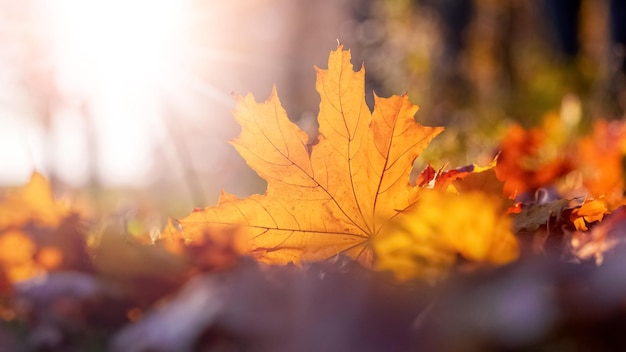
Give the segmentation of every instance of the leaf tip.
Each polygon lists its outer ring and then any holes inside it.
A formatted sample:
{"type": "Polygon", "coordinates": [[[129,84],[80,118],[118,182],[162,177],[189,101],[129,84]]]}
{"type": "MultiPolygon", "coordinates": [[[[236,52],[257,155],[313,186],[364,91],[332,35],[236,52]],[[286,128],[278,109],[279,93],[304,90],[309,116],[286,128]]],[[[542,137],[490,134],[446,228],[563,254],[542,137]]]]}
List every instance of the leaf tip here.
{"type": "Polygon", "coordinates": [[[276,84],[273,84],[269,99],[267,100],[269,101],[273,99],[279,98],[278,97],[277,87],[276,84]]]}

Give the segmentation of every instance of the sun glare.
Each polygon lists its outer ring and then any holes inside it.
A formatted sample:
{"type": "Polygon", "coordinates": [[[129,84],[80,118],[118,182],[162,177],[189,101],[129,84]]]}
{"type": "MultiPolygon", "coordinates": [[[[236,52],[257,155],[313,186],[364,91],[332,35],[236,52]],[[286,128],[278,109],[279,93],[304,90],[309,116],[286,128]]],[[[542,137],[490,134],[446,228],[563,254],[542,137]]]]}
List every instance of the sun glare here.
{"type": "Polygon", "coordinates": [[[236,122],[229,117],[235,102],[230,92],[267,94],[276,77],[289,75],[290,70],[283,65],[284,50],[274,50],[285,43],[284,19],[290,13],[277,3],[260,0],[243,0],[236,2],[205,0],[25,0],[13,16],[14,5],[0,2],[0,46],[16,49],[17,54],[7,59],[0,50],[0,89],[4,89],[6,104],[0,104],[0,138],[0,150],[12,152],[0,154],[0,185],[25,182],[33,168],[58,177],[62,181],[79,186],[94,181],[105,186],[148,187],[159,182],[182,184],[193,181],[184,178],[195,172],[202,177],[211,177],[216,184],[230,182],[229,172],[236,172],[237,165],[233,161],[234,150],[221,146],[223,141],[233,138],[237,132],[236,122]],[[17,78],[9,80],[1,74],[12,70],[17,78]],[[7,19],[13,22],[10,26],[1,24],[7,19]]]}
{"type": "MultiPolygon", "coordinates": [[[[44,16],[49,38],[51,63],[54,68],[56,83],[64,97],[87,105],[96,131],[96,151],[100,178],[107,183],[138,183],[144,180],[154,153],[154,139],[163,133],[162,119],[158,108],[162,88],[173,83],[176,70],[184,64],[180,56],[188,36],[185,32],[190,12],[187,2],[178,0],[51,0],[46,3],[44,16]]],[[[83,159],[95,156],[83,155],[83,159]]]]}
{"type": "Polygon", "coordinates": [[[94,1],[74,0],[53,0],[48,2],[47,12],[52,37],[53,57],[60,74],[61,84],[68,90],[78,89],[83,93],[97,94],[97,90],[103,89],[112,84],[118,89],[150,88],[163,82],[179,63],[176,56],[185,40],[184,30],[188,12],[184,1],[170,0],[98,0],[94,1]]]}

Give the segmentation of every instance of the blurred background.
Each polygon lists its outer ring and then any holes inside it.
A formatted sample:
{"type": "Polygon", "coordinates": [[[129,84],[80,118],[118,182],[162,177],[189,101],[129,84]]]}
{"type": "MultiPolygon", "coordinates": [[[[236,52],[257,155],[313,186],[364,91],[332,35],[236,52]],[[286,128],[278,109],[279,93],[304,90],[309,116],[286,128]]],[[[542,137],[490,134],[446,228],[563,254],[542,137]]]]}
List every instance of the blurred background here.
{"type": "Polygon", "coordinates": [[[34,169],[46,174],[57,189],[77,189],[67,196],[78,202],[85,199],[101,211],[130,212],[162,221],[164,215],[183,217],[193,208],[215,204],[221,190],[243,196],[264,191],[265,185],[226,142],[240,132],[230,113],[234,106],[232,94],[252,92],[258,101],[266,100],[274,83],[288,115],[305,130],[314,130],[319,98],[315,90],[314,64],[325,69],[329,52],[336,48],[338,40],[352,51],[354,66],[366,62],[367,98],[371,105],[373,90],[381,97],[408,92],[412,102],[421,106],[416,119],[424,125],[442,125],[448,128],[418,160],[419,166],[431,161],[437,169],[447,163],[454,167],[474,162],[485,163],[493,158],[502,131],[514,121],[530,127],[538,124],[546,114],[566,112],[586,125],[595,118],[622,119],[626,104],[624,84],[624,30],[617,24],[626,17],[619,1],[589,0],[498,1],[494,0],[237,0],[0,0],[0,187],[25,183],[34,169]]]}

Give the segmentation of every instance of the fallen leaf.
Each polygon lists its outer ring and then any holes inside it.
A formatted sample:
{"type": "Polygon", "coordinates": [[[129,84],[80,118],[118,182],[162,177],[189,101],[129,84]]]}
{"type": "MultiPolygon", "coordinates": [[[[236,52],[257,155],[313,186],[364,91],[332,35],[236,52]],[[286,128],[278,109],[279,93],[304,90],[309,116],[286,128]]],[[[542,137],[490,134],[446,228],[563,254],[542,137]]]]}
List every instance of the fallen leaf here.
{"type": "Polygon", "coordinates": [[[532,232],[536,230],[541,226],[549,223],[552,218],[559,220],[563,211],[569,207],[571,200],[567,199],[559,199],[546,203],[534,203],[523,206],[520,212],[514,215],[513,222],[513,232],[518,233],[521,231],[527,231],[532,232]]]}
{"type": "Polygon", "coordinates": [[[425,127],[415,122],[414,117],[418,107],[412,104],[406,95],[387,98],[375,97],[375,110],[371,113],[364,99],[364,69],[355,72],[350,62],[351,54],[340,45],[336,51],[331,52],[327,70],[317,69],[317,90],[321,97],[318,119],[319,135],[316,141],[310,141],[308,135],[290,121],[280,103],[275,88],[267,102],[257,103],[252,95],[238,98],[234,115],[242,128],[241,134],[232,143],[242,157],[268,184],[266,193],[242,199],[222,192],[218,205],[194,212],[179,221],[187,238],[192,240],[207,233],[218,233],[225,228],[239,225],[241,234],[246,240],[246,250],[262,262],[281,263],[323,260],[344,254],[368,266],[373,262],[371,244],[387,223],[414,203],[419,189],[410,185],[409,174],[415,159],[444,128],[425,127]]]}
{"type": "Polygon", "coordinates": [[[188,270],[187,264],[181,258],[173,255],[160,246],[138,244],[131,239],[108,230],[103,233],[101,241],[94,254],[93,264],[96,272],[100,278],[110,282],[114,282],[135,302],[143,307],[148,306],[158,299],[178,288],[185,281],[188,270]]]}
{"type": "Polygon", "coordinates": [[[562,176],[566,175],[572,168],[570,161],[556,150],[553,145],[546,149],[546,144],[549,140],[546,135],[546,131],[538,128],[527,130],[518,125],[513,125],[506,133],[502,140],[500,147],[500,152],[495,170],[497,177],[504,182],[504,192],[509,196],[514,197],[525,192],[533,192],[538,189],[549,185],[562,176]]]}
{"type": "Polygon", "coordinates": [[[43,175],[34,171],[29,182],[23,186],[8,192],[0,199],[0,273],[8,282],[13,283],[31,278],[36,275],[43,274],[52,270],[90,270],[90,264],[84,241],[84,234],[79,230],[80,218],[64,204],[55,200],[48,182],[43,175]]]}
{"type": "Polygon", "coordinates": [[[15,316],[22,326],[28,327],[22,339],[22,347],[27,346],[26,350],[73,351],[92,350],[78,344],[81,340],[76,337],[77,331],[87,339],[102,346],[106,341],[96,334],[90,334],[90,329],[98,329],[106,331],[126,323],[125,314],[129,304],[118,289],[113,285],[109,285],[97,277],[87,273],[66,271],[52,273],[48,275],[27,280],[16,284],[12,297],[12,305],[15,316]]]}
{"type": "Polygon", "coordinates": [[[605,215],[609,213],[608,207],[606,203],[603,199],[595,199],[587,201],[581,206],[577,208],[573,209],[570,215],[570,220],[578,231],[586,231],[589,229],[587,225],[594,222],[601,221],[605,215]]]}
{"type": "Polygon", "coordinates": [[[53,271],[71,270],[76,271],[92,271],[91,260],[86,247],[84,233],[80,231],[78,223],[80,219],[74,215],[66,218],[58,227],[54,228],[31,226],[24,226],[17,228],[10,228],[5,231],[0,231],[0,273],[4,272],[4,274],[11,283],[25,280],[37,275],[53,271]]]}
{"type": "Polygon", "coordinates": [[[192,271],[211,272],[227,269],[233,266],[239,262],[241,258],[241,237],[236,227],[224,230],[219,236],[209,233],[205,233],[201,236],[196,236],[193,241],[185,241],[184,235],[173,220],[169,219],[167,225],[160,235],[160,238],[154,243],[164,247],[167,251],[189,263],[192,271]]]}
{"type": "Polygon", "coordinates": [[[622,204],[624,185],[623,174],[624,145],[626,142],[626,128],[621,122],[608,122],[604,120],[595,121],[592,135],[584,138],[579,142],[576,157],[578,168],[582,173],[582,181],[583,185],[589,192],[591,196],[597,198],[603,196],[613,209],[622,204]]]}
{"type": "Polygon", "coordinates": [[[415,207],[401,217],[394,231],[375,242],[377,258],[377,270],[391,270],[399,279],[422,278],[432,282],[442,277],[457,260],[457,254],[469,261],[479,263],[504,264],[515,260],[519,254],[518,242],[510,230],[510,221],[496,199],[478,192],[456,194],[437,191],[425,192],[415,207]]]}
{"type": "Polygon", "coordinates": [[[30,181],[25,185],[8,193],[0,202],[0,229],[11,226],[18,227],[30,222],[40,226],[53,227],[58,226],[65,217],[69,215],[69,210],[64,204],[57,202],[54,198],[48,182],[43,175],[35,171],[31,177],[30,181]]]}
{"type": "Polygon", "coordinates": [[[15,282],[27,279],[42,272],[41,266],[36,263],[34,259],[36,250],[36,246],[27,235],[20,231],[12,230],[0,234],[0,267],[7,277],[10,282],[15,282]]]}
{"type": "Polygon", "coordinates": [[[455,180],[451,185],[460,193],[475,192],[479,192],[493,197],[502,199],[502,206],[507,207],[507,208],[513,205],[513,200],[509,199],[504,200],[503,182],[497,179],[494,168],[489,168],[472,172],[460,179],[455,180]]]}
{"type": "Polygon", "coordinates": [[[416,181],[417,186],[425,188],[456,192],[456,188],[452,185],[456,181],[464,180],[467,176],[493,169],[496,164],[495,160],[484,168],[474,164],[450,170],[442,170],[436,171],[430,164],[421,172],[416,181]]]}
{"type": "Polygon", "coordinates": [[[622,206],[615,210],[591,230],[586,232],[576,231],[570,234],[569,249],[576,259],[583,260],[594,259],[596,264],[599,265],[604,261],[605,253],[624,243],[625,239],[623,235],[626,228],[626,207],[622,206]]]}
{"type": "MultiPolygon", "coordinates": [[[[417,187],[441,190],[454,193],[475,192],[480,192],[500,199],[504,194],[504,183],[497,178],[495,171],[495,167],[498,159],[494,159],[492,162],[485,166],[480,166],[473,164],[449,170],[441,170],[437,171],[429,164],[420,174],[416,180],[417,187]]],[[[502,206],[509,206],[513,203],[511,200],[502,206]]]]}

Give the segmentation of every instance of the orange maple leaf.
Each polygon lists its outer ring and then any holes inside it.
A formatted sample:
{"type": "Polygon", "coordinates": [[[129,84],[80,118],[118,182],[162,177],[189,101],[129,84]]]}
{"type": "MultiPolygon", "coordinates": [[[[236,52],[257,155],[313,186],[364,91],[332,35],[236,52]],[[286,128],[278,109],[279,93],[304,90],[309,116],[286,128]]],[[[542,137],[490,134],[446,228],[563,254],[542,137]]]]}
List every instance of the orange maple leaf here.
{"type": "Polygon", "coordinates": [[[341,44],[329,57],[328,70],[317,69],[317,90],[321,97],[319,116],[319,138],[312,142],[308,135],[291,122],[280,103],[275,88],[266,103],[257,103],[252,95],[238,97],[234,114],[243,131],[232,143],[242,157],[268,184],[266,193],[242,199],[223,192],[217,206],[195,211],[179,222],[186,237],[192,240],[208,233],[218,233],[226,227],[240,226],[239,233],[245,241],[245,250],[264,262],[281,263],[322,260],[344,254],[368,266],[372,261],[372,241],[389,221],[414,203],[419,189],[409,184],[409,174],[415,159],[444,128],[425,127],[415,122],[414,116],[419,107],[412,105],[406,95],[387,98],[375,97],[375,108],[371,113],[364,99],[364,69],[354,72],[349,51],[343,51],[341,44]]]}

